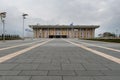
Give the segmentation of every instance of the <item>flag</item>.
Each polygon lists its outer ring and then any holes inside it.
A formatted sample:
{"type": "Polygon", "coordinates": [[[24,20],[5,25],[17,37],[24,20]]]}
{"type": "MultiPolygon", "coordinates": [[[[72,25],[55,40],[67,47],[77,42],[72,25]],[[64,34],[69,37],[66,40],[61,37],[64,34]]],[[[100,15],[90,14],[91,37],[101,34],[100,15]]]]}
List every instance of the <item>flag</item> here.
{"type": "Polygon", "coordinates": [[[73,22],[69,25],[72,26],[73,26],[73,22]]]}
{"type": "Polygon", "coordinates": [[[32,30],[31,30],[27,28],[26,27],[25,31],[32,32],[32,30]]]}

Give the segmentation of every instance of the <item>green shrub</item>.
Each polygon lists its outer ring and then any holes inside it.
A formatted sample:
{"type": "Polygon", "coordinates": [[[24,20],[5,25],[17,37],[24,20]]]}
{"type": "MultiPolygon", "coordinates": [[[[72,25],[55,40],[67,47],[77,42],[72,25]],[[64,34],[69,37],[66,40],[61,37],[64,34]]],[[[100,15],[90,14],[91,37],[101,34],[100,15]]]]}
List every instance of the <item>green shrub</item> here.
{"type": "MultiPolygon", "coordinates": [[[[21,39],[19,35],[15,35],[7,34],[5,36],[5,40],[17,40],[21,39]]],[[[4,34],[0,35],[0,40],[3,40],[3,35],[4,34]]]]}

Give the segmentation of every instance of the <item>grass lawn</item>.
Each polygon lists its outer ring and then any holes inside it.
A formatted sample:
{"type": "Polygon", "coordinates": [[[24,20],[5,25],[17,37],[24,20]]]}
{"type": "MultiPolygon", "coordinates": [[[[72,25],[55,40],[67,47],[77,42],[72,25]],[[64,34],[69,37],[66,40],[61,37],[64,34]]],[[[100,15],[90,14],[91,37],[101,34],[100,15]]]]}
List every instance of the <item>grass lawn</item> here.
{"type": "Polygon", "coordinates": [[[111,42],[120,43],[120,39],[86,39],[84,40],[89,40],[98,41],[111,42]]]}

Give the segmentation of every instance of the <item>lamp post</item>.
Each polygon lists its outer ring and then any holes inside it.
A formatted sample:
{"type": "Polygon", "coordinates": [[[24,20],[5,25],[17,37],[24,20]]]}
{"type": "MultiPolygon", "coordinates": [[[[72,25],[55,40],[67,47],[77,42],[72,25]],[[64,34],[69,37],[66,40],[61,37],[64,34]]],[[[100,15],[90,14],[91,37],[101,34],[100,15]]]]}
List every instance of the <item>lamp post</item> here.
{"type": "Polygon", "coordinates": [[[32,41],[34,39],[34,35],[33,26],[32,27],[32,41]]]}
{"type": "Polygon", "coordinates": [[[5,22],[6,12],[1,12],[0,15],[3,26],[3,42],[5,42],[5,22]]]}
{"type": "Polygon", "coordinates": [[[29,15],[24,13],[22,14],[23,20],[23,41],[24,39],[24,20],[27,18],[25,17],[29,15]]]}
{"type": "Polygon", "coordinates": [[[72,38],[74,38],[74,30],[73,21],[70,25],[72,28],[72,38]]]}
{"type": "Polygon", "coordinates": [[[116,38],[118,38],[118,29],[116,29],[116,38]]]}

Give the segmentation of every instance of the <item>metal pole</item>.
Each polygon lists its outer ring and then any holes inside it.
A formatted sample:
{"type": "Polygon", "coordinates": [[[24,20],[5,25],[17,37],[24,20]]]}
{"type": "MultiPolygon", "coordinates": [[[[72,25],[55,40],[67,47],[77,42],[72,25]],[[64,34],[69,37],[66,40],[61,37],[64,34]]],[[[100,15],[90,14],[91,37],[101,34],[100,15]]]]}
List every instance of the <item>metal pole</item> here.
{"type": "Polygon", "coordinates": [[[60,38],[62,38],[62,28],[60,28],[60,38]]]}
{"type": "Polygon", "coordinates": [[[1,20],[3,25],[3,42],[5,42],[5,20],[4,20],[6,16],[6,12],[1,12],[3,13],[0,13],[1,20]]]}
{"type": "Polygon", "coordinates": [[[53,38],[55,38],[55,26],[54,29],[54,33],[53,38]]]}
{"type": "Polygon", "coordinates": [[[48,33],[47,31],[48,35],[47,33],[47,38],[49,38],[49,26],[48,28],[48,33]]]}
{"type": "Polygon", "coordinates": [[[116,29],[116,39],[118,36],[118,29],[116,29]]]}
{"type": "Polygon", "coordinates": [[[43,28],[41,26],[41,38],[43,38],[43,28]]]}
{"type": "MultiPolygon", "coordinates": [[[[32,30],[32,41],[34,36],[34,31],[32,30]]],[[[33,29],[33,25],[32,28],[33,29]]]]}
{"type": "Polygon", "coordinates": [[[72,38],[74,38],[73,32],[74,30],[73,31],[74,28],[73,23],[70,24],[72,33],[72,38]]]}
{"type": "Polygon", "coordinates": [[[28,17],[28,14],[24,14],[24,12],[22,16],[23,16],[23,41],[25,39],[24,34],[24,18],[25,20],[27,15],[28,17]]]}
{"type": "Polygon", "coordinates": [[[72,38],[74,38],[74,29],[72,25],[72,38]]]}
{"type": "Polygon", "coordinates": [[[68,37],[68,27],[67,29],[67,39],[68,37]]]}
{"type": "Polygon", "coordinates": [[[4,20],[2,21],[3,25],[3,42],[5,42],[5,21],[4,20]]]}
{"type": "Polygon", "coordinates": [[[23,41],[24,39],[24,15],[23,17],[23,41]]]}

